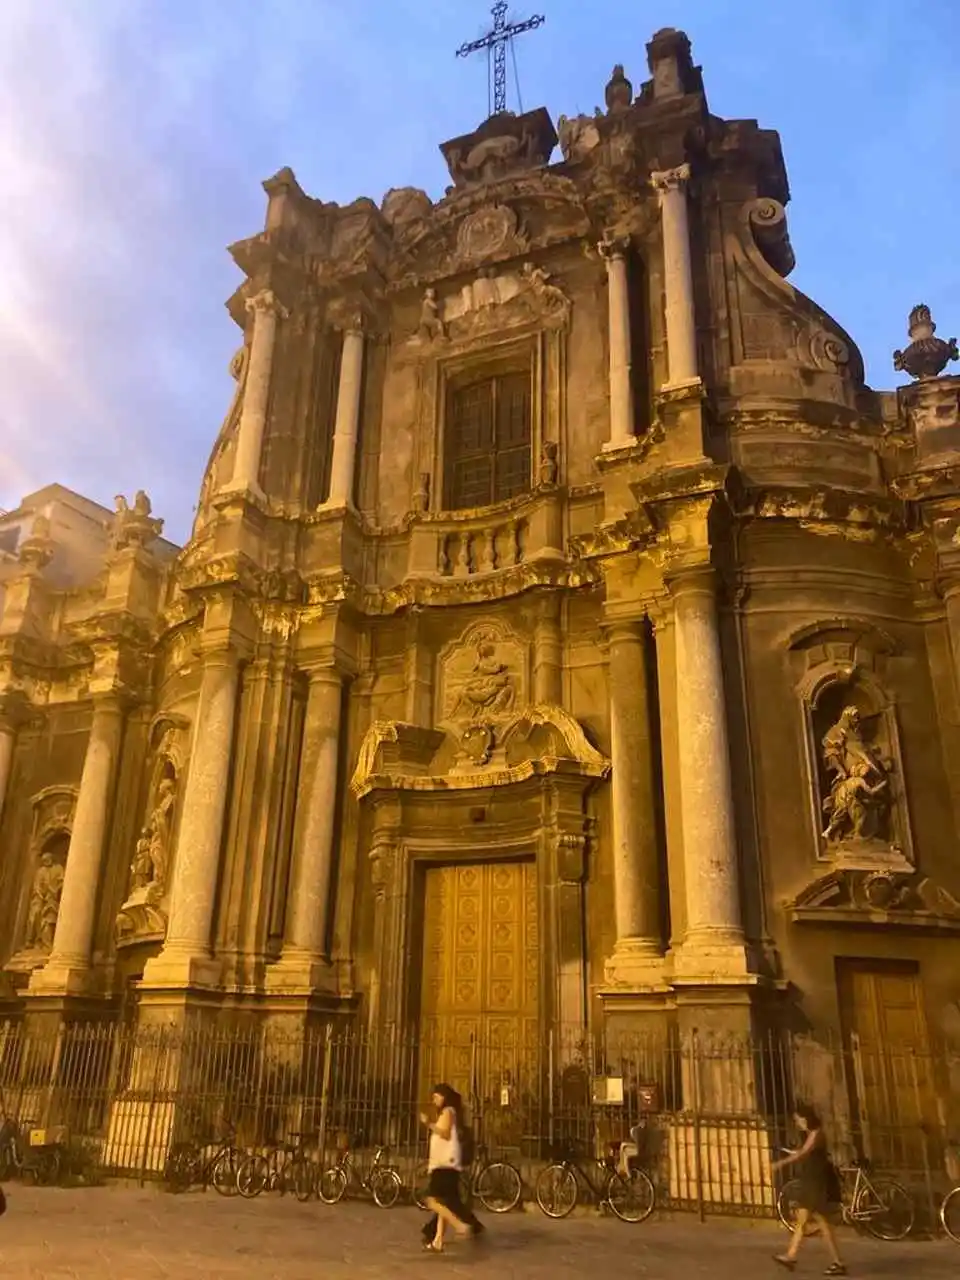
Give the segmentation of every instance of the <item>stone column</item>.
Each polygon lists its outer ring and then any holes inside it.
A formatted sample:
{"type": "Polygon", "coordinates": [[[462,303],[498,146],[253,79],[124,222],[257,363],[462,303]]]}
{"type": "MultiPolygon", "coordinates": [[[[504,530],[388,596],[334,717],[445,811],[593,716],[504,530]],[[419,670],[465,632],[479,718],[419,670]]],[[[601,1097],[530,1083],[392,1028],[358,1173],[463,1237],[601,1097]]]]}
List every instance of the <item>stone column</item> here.
{"type": "Polygon", "coordinates": [[[954,666],[956,697],[960,706],[960,580],[952,580],[944,584],[944,598],[949,640],[954,666]]]}
{"type": "Polygon", "coordinates": [[[360,416],[364,349],[364,337],[359,327],[351,327],[344,332],[338,391],[329,494],[326,505],[333,508],[352,506],[360,416]]]}
{"type": "Polygon", "coordinates": [[[676,168],[651,174],[651,182],[659,198],[662,228],[668,379],[665,389],[689,386],[699,383],[696,335],[696,325],[690,245],[687,193],[686,189],[690,176],[690,166],[686,163],[676,168]]]}
{"type": "Polygon", "coordinates": [[[173,869],[167,932],[163,950],[145,966],[143,982],[148,986],[214,984],[218,973],[210,958],[210,937],[219,869],[226,801],[230,778],[239,682],[239,657],[235,651],[224,648],[206,652],[173,869]]]}
{"type": "Polygon", "coordinates": [[[654,980],[661,966],[660,873],[656,815],[657,804],[650,725],[649,685],[642,624],[636,620],[613,623],[607,628],[612,770],[611,781],[611,833],[613,846],[616,941],[614,955],[607,965],[607,980],[645,985],[654,980]]]}
{"type": "Polygon", "coordinates": [[[269,985],[274,988],[286,986],[311,987],[317,985],[317,965],[327,960],[326,936],[333,862],[334,824],[337,794],[343,680],[340,672],[332,667],[311,670],[309,695],[304,728],[304,745],[298,796],[298,817],[282,959],[269,975],[269,985]]]}
{"type": "Polygon", "coordinates": [[[246,310],[253,315],[253,326],[239,423],[233,476],[229,486],[230,490],[249,491],[262,498],[259,476],[263,438],[266,424],[278,318],[287,318],[288,313],[278,301],[272,291],[264,289],[246,301],[246,310]]]}
{"type": "Polygon", "coordinates": [[[620,241],[603,241],[598,248],[606,262],[608,287],[610,436],[603,448],[611,450],[627,447],[635,441],[635,418],[631,368],[632,354],[628,271],[626,257],[627,243],[620,241]]]}
{"type": "Polygon", "coordinates": [[[13,725],[8,722],[0,715],[0,824],[2,824],[4,809],[4,804],[11,771],[15,741],[15,731],[13,725]]]}
{"type": "Polygon", "coordinates": [[[563,701],[562,692],[563,658],[560,622],[560,600],[556,594],[552,593],[540,602],[534,629],[533,701],[537,704],[561,706],[563,701]]]}
{"type": "Polygon", "coordinates": [[[44,992],[81,993],[89,970],[101,869],[123,724],[122,703],[116,694],[106,694],[95,697],[92,723],[86,750],[65,868],[59,910],[52,949],[45,966],[31,977],[30,990],[44,992]]]}
{"type": "Polygon", "coordinates": [[[739,888],[739,872],[714,571],[705,568],[678,576],[669,583],[675,599],[675,626],[677,681],[677,726],[687,922],[677,970],[682,975],[717,979],[746,972],[739,888]]]}

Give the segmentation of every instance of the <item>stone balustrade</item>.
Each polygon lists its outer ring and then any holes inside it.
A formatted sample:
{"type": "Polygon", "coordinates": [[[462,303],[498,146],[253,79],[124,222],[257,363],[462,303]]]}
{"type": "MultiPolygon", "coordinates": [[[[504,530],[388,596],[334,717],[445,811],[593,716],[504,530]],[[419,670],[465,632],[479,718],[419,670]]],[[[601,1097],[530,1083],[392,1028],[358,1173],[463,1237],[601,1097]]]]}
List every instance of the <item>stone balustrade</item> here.
{"type": "Polygon", "coordinates": [[[461,512],[418,513],[410,525],[408,564],[408,577],[470,578],[512,568],[538,559],[562,557],[561,503],[557,493],[524,497],[495,507],[461,512]]]}

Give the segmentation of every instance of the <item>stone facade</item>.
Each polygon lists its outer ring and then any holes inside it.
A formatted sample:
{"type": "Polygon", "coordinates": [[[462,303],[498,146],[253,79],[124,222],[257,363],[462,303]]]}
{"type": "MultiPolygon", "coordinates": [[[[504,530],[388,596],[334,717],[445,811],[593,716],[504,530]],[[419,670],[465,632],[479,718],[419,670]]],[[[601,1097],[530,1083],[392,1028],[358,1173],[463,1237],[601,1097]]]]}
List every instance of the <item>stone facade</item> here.
{"type": "Polygon", "coordinates": [[[916,379],[891,394],[870,390],[852,338],[786,280],[794,263],[786,226],[787,181],[777,133],[710,115],[686,36],[666,29],[647,46],[651,79],[636,93],[619,67],[595,116],[501,115],[442,147],[452,182],[439,202],[411,187],[341,207],[306,196],[288,168],[268,180],[266,230],[230,248],[246,279],[227,305],[244,338],[231,367],[236,392],[210,457],[190,542],[171,558],[144,496],[119,506],[86,582],[50,578],[50,529],[40,522],[9,558],[0,640],[0,927],[6,1012],[30,1016],[109,1012],[131,995],[143,1020],[194,1006],[212,1015],[321,1020],[336,1012],[368,1026],[539,1038],[547,1028],[821,1028],[923,1043],[960,1038],[960,868],[960,379],[942,374],[956,347],[939,341],[923,307],[896,362],[916,379]]]}

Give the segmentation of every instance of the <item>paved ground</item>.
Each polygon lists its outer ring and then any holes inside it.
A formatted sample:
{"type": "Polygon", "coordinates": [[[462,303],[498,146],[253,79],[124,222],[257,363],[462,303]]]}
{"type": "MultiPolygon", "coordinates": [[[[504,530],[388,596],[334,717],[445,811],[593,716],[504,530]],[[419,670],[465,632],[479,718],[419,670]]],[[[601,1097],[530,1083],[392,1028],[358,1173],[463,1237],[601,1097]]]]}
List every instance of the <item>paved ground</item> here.
{"type": "MultiPolygon", "coordinates": [[[[118,1187],[74,1190],[20,1188],[8,1188],[8,1212],[0,1221],[0,1277],[5,1280],[228,1280],[241,1276],[261,1280],[413,1280],[445,1274],[525,1280],[558,1280],[585,1276],[737,1280],[785,1276],[769,1259],[787,1237],[772,1224],[701,1223],[690,1217],[631,1226],[591,1215],[553,1223],[535,1211],[485,1219],[491,1228],[484,1242],[454,1243],[443,1256],[424,1255],[419,1249],[420,1212],[407,1208],[383,1211],[359,1202],[330,1207],[265,1196],[252,1203],[196,1192],[181,1196],[118,1187]]],[[[917,1280],[957,1280],[960,1249],[944,1241],[883,1245],[842,1234],[851,1275],[917,1280]]],[[[826,1261],[820,1244],[809,1240],[797,1274],[820,1275],[826,1261]]]]}

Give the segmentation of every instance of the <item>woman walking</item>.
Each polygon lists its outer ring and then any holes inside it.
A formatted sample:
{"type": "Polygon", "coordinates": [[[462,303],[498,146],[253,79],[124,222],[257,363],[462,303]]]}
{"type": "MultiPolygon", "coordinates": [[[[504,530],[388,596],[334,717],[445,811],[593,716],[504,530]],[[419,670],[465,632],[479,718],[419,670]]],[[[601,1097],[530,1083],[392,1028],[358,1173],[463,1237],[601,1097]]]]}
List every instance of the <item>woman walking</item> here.
{"type": "Polygon", "coordinates": [[[836,1172],[830,1160],[824,1131],[818,1114],[809,1106],[798,1104],[794,1114],[795,1123],[806,1138],[799,1149],[771,1166],[774,1170],[798,1162],[800,1167],[796,1222],[791,1241],[786,1253],[775,1255],[775,1262],[792,1271],[795,1267],[808,1222],[812,1220],[819,1228],[831,1257],[831,1263],[824,1273],[828,1276],[845,1276],[847,1272],[839,1254],[835,1237],[828,1215],[831,1204],[839,1198],[836,1172]]]}
{"type": "Polygon", "coordinates": [[[458,1236],[465,1237],[475,1233],[473,1215],[463,1205],[460,1193],[460,1177],[462,1158],[460,1137],[462,1106],[460,1095],[448,1084],[440,1083],[433,1088],[432,1099],[437,1113],[435,1121],[422,1113],[420,1118],[430,1131],[428,1167],[429,1181],[425,1203],[433,1215],[424,1228],[424,1249],[433,1252],[442,1252],[445,1225],[451,1226],[458,1236]]]}

